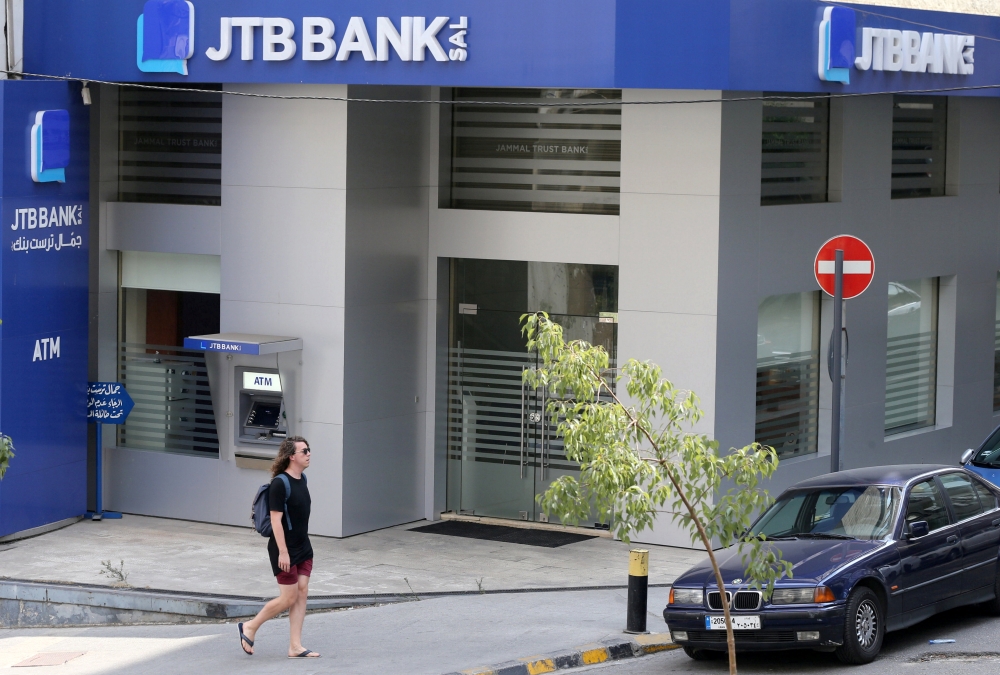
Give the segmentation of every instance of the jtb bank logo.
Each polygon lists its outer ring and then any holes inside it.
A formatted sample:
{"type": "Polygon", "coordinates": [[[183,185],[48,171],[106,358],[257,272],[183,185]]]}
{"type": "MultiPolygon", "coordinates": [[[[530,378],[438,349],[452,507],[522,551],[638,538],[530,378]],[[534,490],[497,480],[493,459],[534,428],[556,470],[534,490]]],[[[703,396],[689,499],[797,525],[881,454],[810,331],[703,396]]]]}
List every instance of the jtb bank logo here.
{"type": "Polygon", "coordinates": [[[853,9],[841,7],[826,7],[819,29],[819,76],[821,80],[835,82],[849,83],[850,69],[855,59],[855,44],[856,16],[853,9]]]}
{"type": "Polygon", "coordinates": [[[972,75],[974,71],[975,36],[865,27],[858,28],[855,10],[843,7],[826,7],[819,25],[818,76],[822,81],[849,83],[851,67],[861,71],[875,71],[961,75],[972,75]]]}
{"type": "MultiPolygon", "coordinates": [[[[373,27],[360,16],[349,17],[341,36],[336,36],[335,22],[327,17],[307,16],[297,22],[285,17],[225,16],[219,18],[219,47],[210,47],[203,53],[213,62],[227,61],[235,51],[242,61],[289,61],[297,56],[301,61],[320,62],[326,61],[347,62],[355,52],[366,61],[387,62],[392,55],[404,62],[423,62],[428,56],[437,62],[465,62],[468,57],[468,16],[460,16],[454,21],[449,17],[404,16],[395,21],[389,17],[377,16],[373,27]],[[260,50],[255,57],[255,36],[259,36],[260,50]],[[301,34],[296,39],[296,27],[301,24],[301,34]]],[[[194,56],[195,7],[188,0],[147,0],[137,22],[137,67],[143,72],[188,74],[187,60],[194,56]]]]}
{"type": "Polygon", "coordinates": [[[195,12],[193,4],[185,0],[147,0],[137,22],[137,65],[142,72],[169,72],[188,75],[187,61],[194,55],[194,18],[195,12]]]}
{"type": "Polygon", "coordinates": [[[48,110],[36,112],[35,122],[30,131],[30,174],[34,182],[56,182],[65,183],[65,169],[68,165],[70,156],[69,115],[67,110],[48,110]]]}

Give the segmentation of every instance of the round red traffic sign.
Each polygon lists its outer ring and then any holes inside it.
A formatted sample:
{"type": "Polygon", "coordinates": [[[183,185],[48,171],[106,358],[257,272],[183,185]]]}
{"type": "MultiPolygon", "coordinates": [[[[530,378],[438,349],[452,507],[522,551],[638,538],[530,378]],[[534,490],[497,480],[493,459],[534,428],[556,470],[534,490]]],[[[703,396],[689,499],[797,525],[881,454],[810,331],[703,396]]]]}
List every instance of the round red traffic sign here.
{"type": "Polygon", "coordinates": [[[859,238],[849,235],[839,235],[828,240],[819,248],[814,261],[814,274],[818,284],[829,296],[834,296],[835,288],[835,266],[836,252],[839,248],[844,251],[843,299],[850,299],[856,297],[865,291],[872,281],[875,267],[873,255],[870,248],[859,238]]]}

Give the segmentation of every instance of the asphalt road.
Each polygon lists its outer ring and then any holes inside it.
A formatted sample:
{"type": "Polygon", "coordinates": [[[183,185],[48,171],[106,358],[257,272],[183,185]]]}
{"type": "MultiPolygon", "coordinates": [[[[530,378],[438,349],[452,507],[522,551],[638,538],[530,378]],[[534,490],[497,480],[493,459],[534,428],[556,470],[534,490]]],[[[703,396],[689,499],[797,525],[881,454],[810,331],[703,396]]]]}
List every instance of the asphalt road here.
{"type": "MultiPolygon", "coordinates": [[[[845,666],[836,659],[835,655],[805,651],[776,652],[760,654],[742,654],[737,657],[739,673],[831,673],[838,672],[919,675],[927,674],[940,675],[962,674],[975,675],[1000,672],[1000,618],[990,616],[977,608],[963,608],[939,615],[908,629],[888,634],[879,659],[865,666],[845,666]],[[954,644],[932,645],[927,641],[942,638],[956,639],[954,644]]],[[[586,668],[575,671],[606,675],[662,675],[666,673],[728,673],[728,663],[725,659],[705,662],[691,660],[681,649],[631,661],[586,668]]],[[[660,629],[651,623],[649,628],[660,629]]]]}

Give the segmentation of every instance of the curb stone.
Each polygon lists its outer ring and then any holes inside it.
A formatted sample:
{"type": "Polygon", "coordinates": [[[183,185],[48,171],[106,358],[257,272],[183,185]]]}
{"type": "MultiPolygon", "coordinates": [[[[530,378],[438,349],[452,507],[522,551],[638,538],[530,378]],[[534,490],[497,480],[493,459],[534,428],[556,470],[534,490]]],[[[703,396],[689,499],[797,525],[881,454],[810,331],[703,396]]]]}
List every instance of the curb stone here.
{"type": "Polygon", "coordinates": [[[676,649],[680,646],[672,643],[669,633],[637,635],[627,639],[616,638],[588,644],[573,649],[531,656],[490,666],[478,667],[450,673],[446,675],[536,675],[623,659],[635,658],[666,650],[676,649]]]}

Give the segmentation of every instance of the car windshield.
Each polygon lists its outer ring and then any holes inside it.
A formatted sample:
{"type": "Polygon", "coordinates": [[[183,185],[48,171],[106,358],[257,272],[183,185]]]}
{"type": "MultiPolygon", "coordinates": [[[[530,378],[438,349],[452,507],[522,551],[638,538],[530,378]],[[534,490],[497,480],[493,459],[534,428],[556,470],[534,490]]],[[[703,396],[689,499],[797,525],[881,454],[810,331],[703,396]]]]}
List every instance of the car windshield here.
{"type": "Polygon", "coordinates": [[[1000,468],[1000,428],[998,428],[983,445],[972,459],[973,465],[985,468],[1000,468]]]}
{"type": "Polygon", "coordinates": [[[854,487],[833,487],[795,491],[784,494],[759,518],[751,529],[751,533],[773,539],[788,538],[816,538],[877,540],[886,538],[891,534],[900,506],[902,495],[900,488],[885,486],[854,487]]]}

